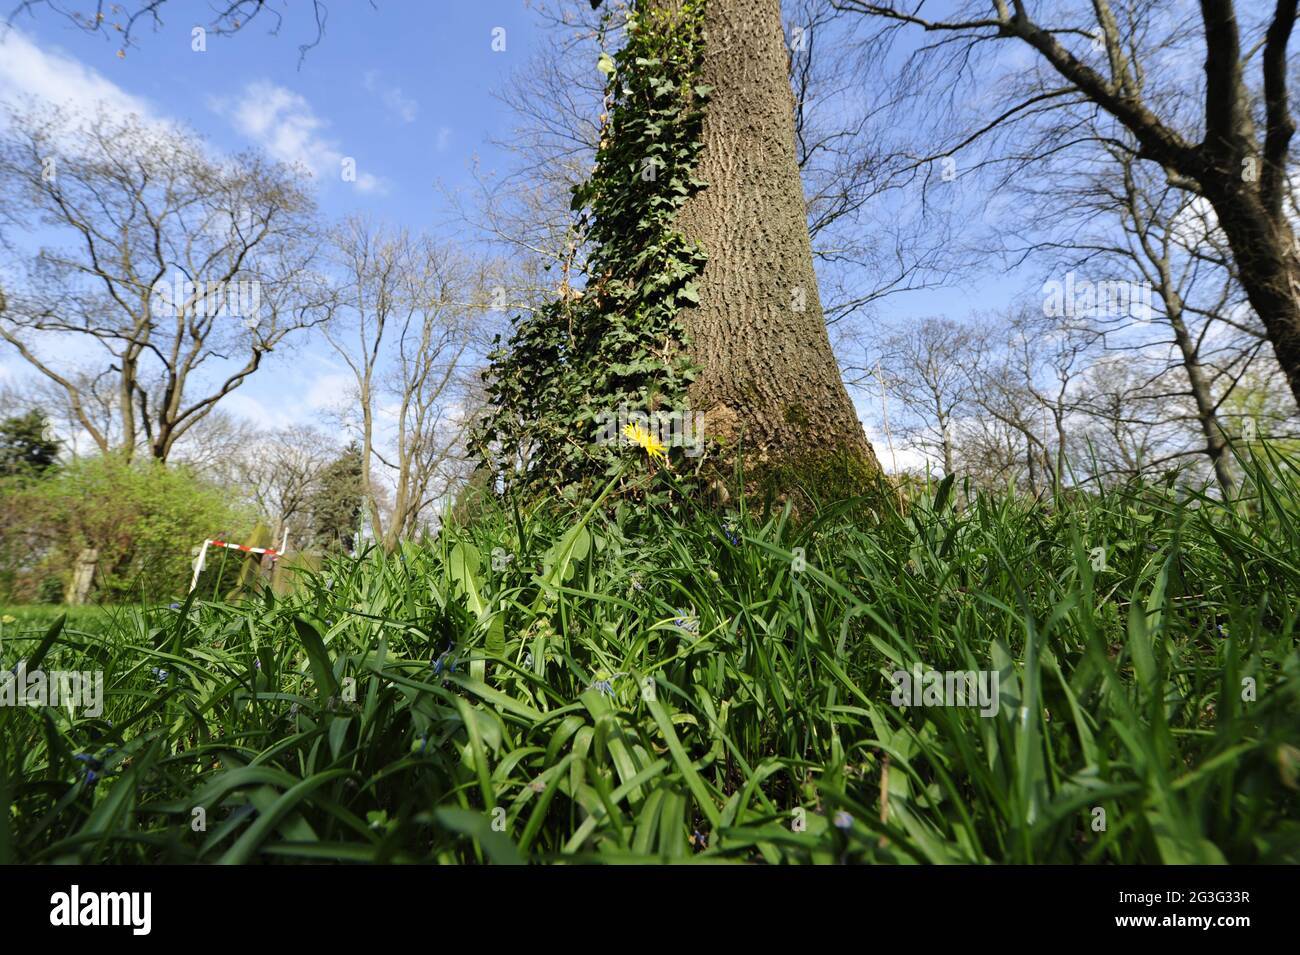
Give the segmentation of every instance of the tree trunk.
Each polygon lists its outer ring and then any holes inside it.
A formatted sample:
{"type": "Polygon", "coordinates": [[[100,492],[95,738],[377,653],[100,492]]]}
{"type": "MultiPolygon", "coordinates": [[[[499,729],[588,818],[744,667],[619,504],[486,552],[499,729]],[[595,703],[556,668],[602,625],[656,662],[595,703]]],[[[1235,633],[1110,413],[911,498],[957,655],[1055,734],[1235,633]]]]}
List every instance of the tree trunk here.
{"type": "Polygon", "coordinates": [[[1262,323],[1296,402],[1300,407],[1300,259],[1292,231],[1286,221],[1274,221],[1268,216],[1259,200],[1249,196],[1237,183],[1230,183],[1230,195],[1212,191],[1208,195],[1233,254],[1241,286],[1262,323]]]}
{"type": "Polygon", "coordinates": [[[701,245],[709,258],[699,281],[700,303],[683,314],[693,356],[701,370],[689,393],[694,410],[703,415],[704,434],[728,449],[742,448],[747,478],[775,474],[785,490],[813,479],[822,485],[838,476],[860,491],[862,478],[880,469],[842,380],[825,326],[812,259],[805,201],[794,149],[793,101],[778,0],[709,0],[706,6],[706,45],[702,82],[712,87],[704,124],[704,147],[697,174],[708,185],[686,203],[678,217],[679,229],[701,245]]]}
{"type": "Polygon", "coordinates": [[[75,565],[72,578],[65,592],[65,603],[74,606],[80,606],[85,604],[93,584],[94,575],[98,560],[98,552],[96,548],[86,548],[81,551],[75,565]]]}
{"type": "Polygon", "coordinates": [[[1206,441],[1205,451],[1211,462],[1218,482],[1226,498],[1231,498],[1235,488],[1235,479],[1231,470],[1228,441],[1219,420],[1211,388],[1195,344],[1183,319],[1182,298],[1174,291],[1166,270],[1162,268],[1160,293],[1164,302],[1167,316],[1180,352],[1197,412],[1197,420],[1206,441]]]}

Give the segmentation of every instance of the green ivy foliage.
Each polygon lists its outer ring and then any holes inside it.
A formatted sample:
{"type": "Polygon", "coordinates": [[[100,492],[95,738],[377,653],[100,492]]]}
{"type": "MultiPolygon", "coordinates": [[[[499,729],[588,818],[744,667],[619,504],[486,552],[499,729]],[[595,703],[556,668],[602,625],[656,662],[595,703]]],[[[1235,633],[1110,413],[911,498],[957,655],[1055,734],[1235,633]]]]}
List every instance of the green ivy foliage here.
{"type": "Polygon", "coordinates": [[[607,73],[607,118],[591,178],[574,189],[572,204],[577,232],[590,250],[583,268],[587,285],[579,292],[567,290],[545,308],[513,320],[513,334],[503,347],[498,336],[485,377],[492,410],[474,436],[474,447],[488,471],[511,488],[551,489],[585,485],[614,470],[626,448],[597,441],[601,412],[617,415],[619,407],[649,413],[687,408],[687,388],[694,374],[679,309],[699,301],[695,281],[705,262],[704,252],[674,229],[675,216],[685,201],[705,185],[693,175],[702,146],[702,125],[709,88],[699,83],[704,47],[703,0],[686,0],[675,14],[643,3],[628,15],[626,44],[612,57],[603,53],[596,67],[607,73]]]}

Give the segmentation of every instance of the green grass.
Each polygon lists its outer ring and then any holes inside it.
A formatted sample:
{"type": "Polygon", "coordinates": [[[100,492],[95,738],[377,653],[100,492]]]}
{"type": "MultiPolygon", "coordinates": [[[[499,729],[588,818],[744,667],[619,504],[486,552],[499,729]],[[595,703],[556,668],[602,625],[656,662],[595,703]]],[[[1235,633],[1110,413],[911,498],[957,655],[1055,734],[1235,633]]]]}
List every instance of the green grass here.
{"type": "Polygon", "coordinates": [[[108,696],[100,718],[50,708],[0,707],[1,862],[590,861],[1157,863],[1300,860],[1300,660],[1295,643],[1300,575],[1300,476],[1293,462],[1275,459],[1256,474],[1257,499],[1235,508],[1162,486],[1133,487],[1047,506],[1004,495],[957,500],[950,482],[931,487],[904,512],[886,499],[826,509],[795,527],[784,514],[737,514],[734,544],[716,516],[622,503],[615,508],[498,510],[430,546],[337,563],[291,597],[134,610],[105,617],[103,627],[38,623],[6,629],[5,666],[21,653],[49,668],[104,669],[108,696]],[[889,673],[912,667],[999,671],[1002,708],[989,719],[969,707],[895,707],[889,673]],[[1106,547],[1106,570],[1093,570],[1095,547],[1106,547]]]}
{"type": "Polygon", "coordinates": [[[51,604],[32,604],[10,605],[0,604],[0,619],[13,618],[12,622],[3,623],[5,629],[0,631],[0,638],[17,630],[25,631],[34,628],[44,629],[61,617],[66,617],[66,626],[71,629],[83,629],[89,631],[99,631],[111,626],[114,620],[139,608],[120,605],[89,605],[74,607],[51,604]]]}

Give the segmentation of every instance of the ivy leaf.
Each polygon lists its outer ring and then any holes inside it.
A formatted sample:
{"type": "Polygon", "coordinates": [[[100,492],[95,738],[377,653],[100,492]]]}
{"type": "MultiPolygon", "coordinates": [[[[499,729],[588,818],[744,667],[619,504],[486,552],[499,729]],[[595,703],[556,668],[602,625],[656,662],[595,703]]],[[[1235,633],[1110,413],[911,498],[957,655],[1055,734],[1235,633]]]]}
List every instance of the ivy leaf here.
{"type": "Polygon", "coordinates": [[[677,294],[678,298],[694,305],[698,305],[700,300],[697,285],[693,282],[686,282],[677,294]]]}

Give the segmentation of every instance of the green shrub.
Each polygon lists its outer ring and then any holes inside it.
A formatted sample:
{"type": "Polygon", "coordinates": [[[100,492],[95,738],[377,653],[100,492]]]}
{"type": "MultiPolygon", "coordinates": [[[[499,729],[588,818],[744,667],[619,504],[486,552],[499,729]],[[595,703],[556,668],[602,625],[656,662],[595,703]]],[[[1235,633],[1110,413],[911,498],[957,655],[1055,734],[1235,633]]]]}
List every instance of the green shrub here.
{"type": "Polygon", "coordinates": [[[54,588],[66,584],[83,549],[93,548],[99,551],[95,585],[99,600],[151,602],[184,592],[189,582],[192,549],[213,533],[239,534],[252,525],[249,517],[231,503],[229,492],[205,482],[185,467],[146,462],[127,464],[111,456],[69,462],[50,479],[17,489],[7,508],[15,517],[3,535],[0,551],[13,595],[26,600],[45,600],[54,596],[54,588]]]}

